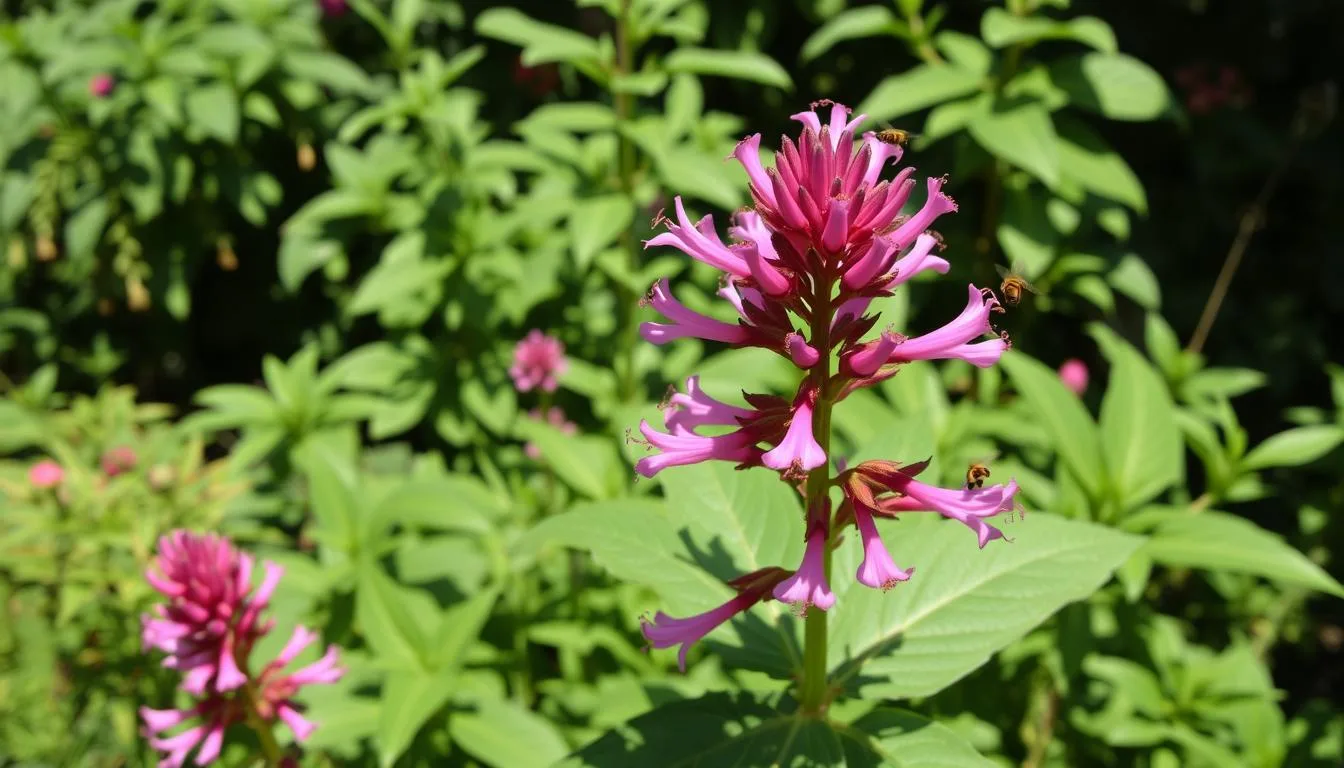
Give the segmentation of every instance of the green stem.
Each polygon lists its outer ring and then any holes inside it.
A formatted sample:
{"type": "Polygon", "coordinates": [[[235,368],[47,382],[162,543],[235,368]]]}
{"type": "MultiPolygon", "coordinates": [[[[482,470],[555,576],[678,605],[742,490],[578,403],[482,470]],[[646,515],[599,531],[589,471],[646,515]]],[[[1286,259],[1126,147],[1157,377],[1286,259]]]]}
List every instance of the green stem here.
{"type": "MultiPolygon", "coordinates": [[[[638,296],[623,279],[618,282],[622,318],[620,355],[624,358],[617,367],[622,400],[631,401],[636,396],[635,355],[639,339],[635,321],[638,296]]],[[[618,172],[621,191],[633,205],[635,183],[636,149],[624,131],[633,117],[634,107],[631,94],[624,90],[613,93],[614,106],[618,122],[618,172]]],[[[631,0],[621,0],[619,13],[615,21],[616,54],[615,75],[625,75],[631,73],[633,58],[633,47],[630,35],[631,0]]],[[[632,277],[636,274],[638,245],[634,223],[624,232],[625,276],[632,277]]]]}
{"type": "MultiPolygon", "coordinates": [[[[829,583],[832,561],[829,540],[830,437],[832,394],[827,391],[830,361],[830,327],[833,311],[830,294],[831,280],[827,276],[817,288],[812,315],[810,343],[822,353],[822,359],[811,371],[812,380],[817,389],[817,399],[813,414],[814,437],[828,457],[828,462],[810,472],[806,484],[807,529],[820,523],[829,534],[824,560],[824,577],[829,583]]],[[[818,715],[823,712],[830,698],[827,677],[827,649],[828,635],[827,612],[813,609],[806,615],[803,668],[800,692],[802,711],[810,715],[818,715]]]]}
{"type": "Polygon", "coordinates": [[[246,716],[247,724],[256,734],[261,747],[265,764],[271,768],[276,768],[280,765],[283,758],[283,753],[275,737],[271,726],[262,720],[257,713],[257,703],[261,698],[253,683],[249,682],[245,687],[245,695],[248,701],[246,716]]]}

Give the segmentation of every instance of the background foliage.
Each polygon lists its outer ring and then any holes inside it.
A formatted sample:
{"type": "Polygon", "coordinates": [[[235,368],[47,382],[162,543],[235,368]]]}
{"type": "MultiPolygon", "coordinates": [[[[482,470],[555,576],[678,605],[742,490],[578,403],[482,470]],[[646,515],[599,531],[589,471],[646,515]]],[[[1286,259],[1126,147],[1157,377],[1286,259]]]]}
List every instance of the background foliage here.
{"type": "Polygon", "coordinates": [[[308,700],[318,729],[304,764],[545,766],[569,757],[573,765],[763,764],[792,752],[817,764],[1326,766],[1344,760],[1344,715],[1330,696],[1344,681],[1340,564],[1344,397],[1339,334],[1339,122],[1333,119],[1341,10],[1326,2],[1120,5],[1066,0],[927,2],[608,0],[498,4],[435,0],[7,1],[0,12],[0,385],[0,598],[0,764],[148,765],[134,707],[169,699],[171,682],[138,648],[138,616],[153,600],[141,577],[156,535],[175,526],[221,530],[288,570],[274,612],[341,645],[351,674],[308,700]],[[926,328],[970,281],[995,284],[994,263],[1017,263],[1042,292],[1009,318],[1016,347],[999,371],[918,364],[836,410],[839,450],[851,460],[933,455],[930,475],[956,485],[969,461],[996,453],[994,476],[1018,478],[1032,513],[1009,529],[1017,542],[982,552],[938,524],[903,520],[888,532],[921,571],[919,588],[851,596],[835,616],[832,673],[850,696],[826,724],[792,718],[788,693],[801,625],[772,602],[712,636],[684,677],[666,653],[642,654],[641,612],[704,610],[727,595],[722,577],[795,559],[802,546],[795,499],[765,470],[689,467],[637,485],[625,431],[653,412],[665,384],[698,370],[708,392],[773,391],[792,384],[770,355],[638,344],[639,298],[656,276],[677,275],[689,305],[706,310],[713,276],[640,244],[674,194],[719,217],[747,202],[741,173],[721,160],[745,133],[790,131],[787,115],[824,96],[919,134],[906,158],[949,182],[962,210],[944,229],[953,276],[883,301],[883,322],[926,328]],[[535,327],[563,340],[570,366],[554,396],[515,392],[507,372],[514,343],[535,327]],[[1242,261],[1210,331],[1199,318],[1226,257],[1242,261]],[[28,468],[49,456],[67,470],[59,493],[29,487],[28,468]],[[1079,399],[1052,370],[1068,357],[1085,361],[1093,382],[1079,399]],[[535,416],[555,405],[579,428],[571,435],[535,416]],[[130,448],[131,469],[108,472],[104,456],[130,448]]]}

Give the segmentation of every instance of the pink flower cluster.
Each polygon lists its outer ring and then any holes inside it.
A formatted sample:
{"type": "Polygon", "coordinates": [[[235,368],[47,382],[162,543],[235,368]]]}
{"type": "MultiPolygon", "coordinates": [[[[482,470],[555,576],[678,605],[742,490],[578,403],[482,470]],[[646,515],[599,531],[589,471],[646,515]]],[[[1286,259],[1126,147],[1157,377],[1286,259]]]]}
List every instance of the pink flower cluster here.
{"type": "MultiPolygon", "coordinates": [[[[759,133],[741,141],[733,154],[746,171],[754,206],[737,214],[724,243],[710,215],[693,221],[678,197],[675,201],[676,220],[645,245],[672,247],[722,272],[720,296],[733,308],[730,323],[697,312],[677,301],[667,280],[656,283],[646,302],[667,320],[642,324],[642,338],[658,346],[685,337],[773,351],[807,373],[791,398],[745,393],[747,408],[723,403],[701,389],[695,376],[665,404],[663,431],[644,421],[639,429],[656,453],[638,461],[636,471],[649,478],[670,467],[712,460],[732,461],[740,468],[762,466],[779,471],[784,479],[797,482],[827,464],[828,457],[817,437],[814,413],[896,374],[902,364],[922,360],[959,359],[980,367],[993,366],[1008,347],[1008,338],[991,327],[991,314],[1003,311],[992,291],[968,285],[964,310],[945,326],[911,338],[889,329],[866,341],[878,318],[866,313],[873,299],[886,296],[922,272],[947,273],[950,264],[940,256],[942,237],[930,229],[940,216],[957,210],[941,179],[927,179],[925,201],[911,215],[902,214],[916,184],[911,167],[882,180],[885,167],[900,160],[903,148],[855,129],[864,119],[838,104],[822,102],[793,117],[804,126],[797,141],[783,137],[772,168],[761,163],[759,133]],[[831,372],[831,356],[838,356],[838,370],[831,372]],[[727,427],[702,435],[704,426],[727,427]],[[830,106],[825,121],[815,110],[830,106]]],[[[903,467],[891,462],[865,462],[837,477],[847,499],[833,521],[827,500],[808,510],[805,554],[795,570],[767,569],[732,582],[739,594],[719,609],[683,620],[660,613],[644,626],[646,636],[656,649],[682,645],[681,663],[687,647],[715,627],[759,601],[776,598],[799,609],[829,609],[836,600],[826,581],[824,562],[840,525],[853,521],[864,544],[865,558],[855,577],[866,586],[885,589],[910,578],[910,571],[897,567],[883,545],[872,518],[916,511],[933,511],[971,527],[982,546],[1002,534],[984,519],[1014,507],[1015,483],[972,490],[934,488],[914,479],[923,466],[903,467]]]]}
{"type": "Polygon", "coordinates": [[[564,345],[559,339],[545,334],[537,329],[533,329],[523,340],[519,341],[514,350],[514,364],[509,368],[509,373],[518,391],[526,392],[539,387],[546,392],[554,392],[558,386],[558,377],[567,370],[568,364],[564,356],[564,345]]]}
{"type": "Polygon", "coordinates": [[[157,556],[145,579],[167,600],[142,618],[142,640],[146,648],[155,648],[167,654],[162,665],[182,674],[181,689],[197,698],[192,707],[162,710],[145,707],[140,710],[152,747],[165,753],[161,768],[182,766],[193,749],[197,765],[209,764],[219,756],[227,727],[253,716],[268,727],[277,719],[287,724],[299,742],[307,738],[316,726],[304,717],[293,697],[303,685],[337,682],[345,671],[337,665],[337,648],[331,645],[320,660],[287,674],[283,669],[318,637],[300,625],[276,658],[255,675],[249,671],[249,657],[256,642],[270,631],[274,622],[260,618],[283,574],[282,567],[266,561],[260,586],[252,588],[253,558],[215,534],[198,535],[179,530],[161,538],[157,556]],[[169,737],[164,733],[192,719],[196,724],[169,737]]]}

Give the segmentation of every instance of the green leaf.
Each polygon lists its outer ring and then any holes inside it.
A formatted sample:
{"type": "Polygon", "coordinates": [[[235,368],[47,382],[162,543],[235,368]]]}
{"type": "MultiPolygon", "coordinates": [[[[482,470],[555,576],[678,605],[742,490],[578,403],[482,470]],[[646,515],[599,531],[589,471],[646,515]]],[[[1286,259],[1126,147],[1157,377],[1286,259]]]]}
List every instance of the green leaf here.
{"type": "Polygon", "coordinates": [[[1183,443],[1174,410],[1164,380],[1136,349],[1103,326],[1095,324],[1088,328],[1111,364],[1110,380],[1101,406],[1100,423],[1103,455],[1106,461],[1112,491],[1123,510],[1136,507],[1152,499],[1181,479],[1183,467],[1183,443]]]}
{"type": "Polygon", "coordinates": [[[1247,470],[1259,470],[1271,467],[1284,467],[1299,466],[1313,462],[1334,450],[1344,439],[1344,429],[1334,425],[1315,425],[1295,428],[1273,435],[1249,451],[1242,461],[1242,467],[1247,470]]]}
{"type": "Polygon", "coordinates": [[[96,197],[70,216],[65,227],[65,244],[66,256],[73,260],[82,260],[92,257],[95,249],[102,237],[110,212],[110,206],[107,197],[96,197]]]}
{"type": "Polygon", "coordinates": [[[608,195],[580,200],[572,208],[568,221],[572,250],[575,261],[580,270],[587,271],[598,253],[616,241],[633,223],[636,211],[634,202],[625,195],[608,195]]]}
{"type": "Polygon", "coordinates": [[[430,665],[433,669],[455,671],[462,668],[467,649],[476,641],[490,616],[499,595],[498,589],[485,589],[462,602],[452,606],[442,614],[429,657],[430,665]]]}
{"type": "Polygon", "coordinates": [[[880,6],[864,6],[843,11],[832,18],[811,34],[803,44],[800,55],[803,62],[810,62],[825,53],[838,43],[843,41],[889,34],[894,29],[896,18],[888,8],[880,6]]]}
{"type": "Polygon", "coordinates": [[[547,768],[566,756],[571,751],[559,731],[545,718],[510,701],[482,700],[474,711],[454,714],[450,722],[449,731],[453,741],[485,764],[494,768],[547,768]]]}
{"type": "Polygon", "coordinates": [[[1035,43],[1043,40],[1058,39],[1071,39],[1088,45],[1101,52],[1114,53],[1118,48],[1114,33],[1108,24],[1100,19],[1088,16],[1078,17],[1064,22],[1037,16],[1019,16],[997,7],[990,7],[981,19],[981,37],[992,47],[1001,48],[1020,43],[1035,43]]]}
{"type": "Polygon", "coordinates": [[[1080,57],[1068,58],[1055,63],[1051,68],[1051,76],[1054,82],[1069,94],[1071,103],[1098,113],[1115,120],[1144,121],[1156,119],[1164,113],[1169,103],[1169,93],[1161,77],[1145,63],[1125,54],[1113,53],[1089,53],[1080,57]]]}
{"type": "Polygon", "coordinates": [[[579,492],[593,499],[605,499],[615,497],[621,490],[621,476],[626,467],[612,441],[603,437],[566,434],[550,424],[529,419],[521,420],[517,428],[519,436],[534,443],[541,452],[545,461],[561,480],[579,492]]]}
{"type": "Polygon", "coordinates": [[[296,453],[295,460],[307,478],[311,512],[317,525],[315,532],[325,544],[347,554],[352,554],[357,544],[355,533],[358,529],[359,503],[356,497],[357,475],[353,463],[325,441],[307,440],[296,453]]]}
{"type": "Polygon", "coordinates": [[[383,768],[391,768],[410,745],[416,733],[447,702],[454,692],[455,674],[398,671],[388,675],[383,685],[376,738],[379,763],[383,768]]]}
{"type": "Polygon", "coordinates": [[[1059,140],[1048,112],[1040,105],[1028,103],[1001,111],[993,110],[975,115],[969,123],[968,128],[971,135],[980,145],[992,154],[1028,172],[1052,188],[1059,184],[1060,172],[1059,140]]]}
{"type": "Polygon", "coordinates": [[[1097,497],[1101,490],[1103,475],[1100,435],[1085,407],[1058,379],[1057,374],[1036,360],[1016,351],[1008,351],[1002,358],[1002,365],[1009,374],[1018,390],[1039,418],[1041,425],[1051,437],[1060,459],[1091,496],[1097,497]]]}
{"type": "Polygon", "coordinates": [[[1254,574],[1279,582],[1297,584],[1344,598],[1344,587],[1322,569],[1276,535],[1240,517],[1215,511],[1206,511],[1197,514],[1174,513],[1150,532],[1150,538],[1143,549],[1155,561],[1173,566],[1202,568],[1254,574]]]}
{"type": "Polygon", "coordinates": [[[670,73],[690,73],[700,75],[720,76],[768,85],[787,90],[793,89],[793,83],[787,71],[773,59],[762,53],[751,51],[732,51],[686,47],[674,50],[664,61],[664,65],[670,73]]]}
{"type": "Polygon", "coordinates": [[[1071,521],[1046,513],[1034,513],[1012,526],[1012,541],[997,541],[978,551],[974,534],[961,526],[926,515],[908,514],[891,523],[884,523],[897,565],[916,568],[914,579],[886,593],[849,583],[862,555],[860,543],[847,540],[834,554],[836,578],[831,581],[838,598],[832,612],[829,663],[836,681],[866,699],[931,696],[985,663],[991,655],[1019,638],[1068,603],[1082,599],[1103,585],[1142,543],[1142,539],[1101,526],[1071,521]]]}
{"type": "Polygon", "coordinates": [[[881,121],[889,120],[958,98],[977,90],[981,85],[981,76],[953,65],[922,64],[906,72],[888,77],[881,81],[860,105],[857,111],[868,115],[872,120],[881,121]]]}
{"type": "Polygon", "coordinates": [[[1128,296],[1142,307],[1151,311],[1159,310],[1161,303],[1160,286],[1156,277],[1150,268],[1137,254],[1127,253],[1106,278],[1115,289],[1128,296]]]}
{"type": "Polygon", "coordinates": [[[987,768],[994,765],[947,727],[909,712],[886,707],[874,709],[851,722],[818,720],[780,709],[763,695],[715,693],[696,698],[672,702],[623,724],[559,764],[557,768],[621,766],[681,766],[701,768],[742,768],[748,766],[889,766],[893,768],[987,768]]]}
{"type": "Polygon", "coordinates": [[[530,66],[548,61],[595,62],[602,58],[597,40],[581,33],[567,28],[538,21],[513,8],[491,8],[477,16],[476,31],[484,36],[509,42],[524,48],[525,65],[530,66]]]}
{"type": "Polygon", "coordinates": [[[189,89],[186,96],[186,111],[192,123],[204,133],[229,145],[237,141],[240,125],[240,109],[237,95],[230,85],[220,82],[215,82],[189,89]]]}
{"type": "Polygon", "coordinates": [[[1147,213],[1147,201],[1145,191],[1140,181],[1122,157],[1097,134],[1080,121],[1062,115],[1058,123],[1060,168],[1063,174],[1076,182],[1085,190],[1129,206],[1140,213],[1147,213]]]}
{"type": "MultiPolygon", "coordinates": [[[[490,518],[500,514],[493,509],[498,503],[482,483],[470,476],[463,475],[411,481],[400,484],[380,501],[375,512],[368,516],[371,526],[411,525],[436,530],[450,530],[481,534],[490,530],[490,518]]],[[[373,535],[374,531],[369,529],[365,535],[373,535]]]]}
{"type": "Polygon", "coordinates": [[[425,663],[427,643],[423,628],[424,618],[419,612],[419,594],[399,585],[384,573],[375,561],[368,561],[360,568],[356,596],[356,618],[364,638],[380,659],[399,669],[410,670],[423,677],[429,665],[425,663]]]}
{"type": "Polygon", "coordinates": [[[294,50],[284,54],[283,63],[290,74],[301,80],[311,81],[340,93],[359,95],[370,95],[376,90],[372,81],[364,70],[347,59],[337,54],[313,50],[294,50]]]}

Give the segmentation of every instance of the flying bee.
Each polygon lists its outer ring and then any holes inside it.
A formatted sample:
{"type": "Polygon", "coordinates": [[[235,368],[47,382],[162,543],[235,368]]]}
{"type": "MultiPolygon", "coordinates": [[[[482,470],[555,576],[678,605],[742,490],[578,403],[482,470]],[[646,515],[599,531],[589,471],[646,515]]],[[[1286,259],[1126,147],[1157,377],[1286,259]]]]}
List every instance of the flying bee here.
{"type": "Polygon", "coordinates": [[[1020,266],[1016,264],[1009,270],[999,265],[995,265],[996,270],[1002,279],[1000,290],[1006,303],[1011,306],[1015,306],[1020,303],[1025,292],[1039,295],[1039,291],[1022,276],[1020,266]]]}
{"type": "Polygon", "coordinates": [[[875,138],[884,143],[900,147],[904,147],[908,142],[915,138],[918,138],[918,134],[914,134],[905,130],[892,127],[888,124],[884,124],[884,129],[875,133],[875,138]]]}

